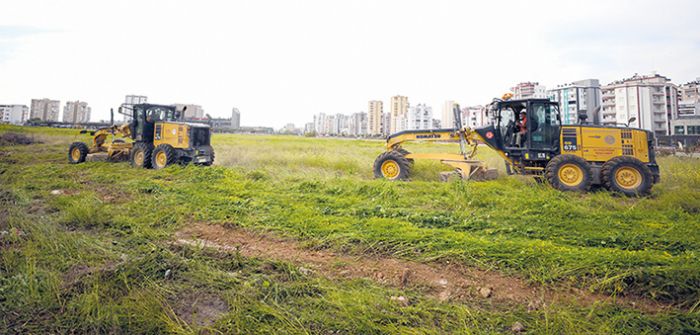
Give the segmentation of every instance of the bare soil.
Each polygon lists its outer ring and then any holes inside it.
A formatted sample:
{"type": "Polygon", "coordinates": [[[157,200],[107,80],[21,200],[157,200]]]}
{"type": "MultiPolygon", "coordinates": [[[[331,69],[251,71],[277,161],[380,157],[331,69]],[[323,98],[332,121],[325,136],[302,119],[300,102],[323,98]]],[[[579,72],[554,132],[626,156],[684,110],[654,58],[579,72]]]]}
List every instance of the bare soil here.
{"type": "Polygon", "coordinates": [[[654,313],[674,307],[636,297],[612,297],[568,287],[557,287],[547,288],[529,284],[522,279],[495,271],[487,271],[458,264],[442,263],[423,263],[401,259],[340,254],[326,250],[311,250],[303,248],[297,241],[282,238],[266,233],[257,233],[239,228],[226,228],[221,225],[198,223],[186,227],[175,234],[175,243],[182,245],[193,245],[211,248],[226,252],[239,252],[242,256],[280,260],[297,264],[301,273],[315,273],[331,279],[368,279],[383,285],[401,289],[407,288],[417,290],[441,301],[455,300],[483,305],[493,304],[525,307],[529,310],[535,310],[554,303],[587,306],[603,302],[635,308],[646,312],[654,313]]]}

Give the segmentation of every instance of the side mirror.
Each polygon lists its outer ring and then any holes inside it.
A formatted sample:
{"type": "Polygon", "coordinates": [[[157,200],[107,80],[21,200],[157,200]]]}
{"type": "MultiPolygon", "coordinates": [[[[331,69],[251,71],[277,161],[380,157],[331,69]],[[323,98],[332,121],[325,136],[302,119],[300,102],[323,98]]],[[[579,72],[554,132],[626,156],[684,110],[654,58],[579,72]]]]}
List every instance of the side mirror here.
{"type": "Polygon", "coordinates": [[[636,117],[633,117],[629,118],[627,124],[627,126],[628,128],[631,123],[636,121],[637,119],[636,117]]]}

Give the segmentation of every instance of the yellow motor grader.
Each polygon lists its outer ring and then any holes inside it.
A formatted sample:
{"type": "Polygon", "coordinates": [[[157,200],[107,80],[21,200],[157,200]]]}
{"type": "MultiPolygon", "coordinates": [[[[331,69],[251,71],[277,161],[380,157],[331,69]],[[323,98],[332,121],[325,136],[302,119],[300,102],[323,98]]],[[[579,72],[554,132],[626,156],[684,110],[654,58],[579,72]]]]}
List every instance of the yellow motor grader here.
{"type": "MultiPolygon", "coordinates": [[[[175,163],[191,163],[210,166],[214,160],[214,152],[210,142],[211,138],[210,126],[205,124],[189,123],[183,121],[184,113],[176,110],[175,106],[148,104],[136,104],[131,109],[131,115],[132,121],[126,124],[118,125],[102,128],[90,133],[93,142],[89,146],[83,142],[75,142],[71,144],[68,153],[68,161],[72,164],[78,164],[89,160],[118,161],[129,160],[133,167],[160,169],[175,163]]],[[[85,129],[80,133],[88,133],[85,129]]]]}
{"type": "Polygon", "coordinates": [[[402,131],[388,136],[386,143],[386,151],[379,155],[374,163],[374,177],[392,180],[408,180],[414,159],[425,159],[436,160],[453,167],[463,179],[493,179],[497,174],[495,169],[490,169],[481,161],[475,159],[478,143],[483,143],[499,154],[505,162],[507,174],[533,175],[545,180],[552,186],[563,191],[587,191],[594,185],[600,185],[611,191],[630,196],[648,194],[652,186],[660,179],[653,148],[654,136],[652,132],[637,128],[590,125],[585,124],[561,125],[558,103],[543,99],[510,100],[507,95],[502,99],[495,99],[488,107],[493,124],[474,129],[462,126],[459,106],[454,109],[456,124],[453,129],[417,130],[402,131]],[[460,154],[426,153],[410,153],[401,145],[410,141],[459,141],[461,150],[460,154]]]}

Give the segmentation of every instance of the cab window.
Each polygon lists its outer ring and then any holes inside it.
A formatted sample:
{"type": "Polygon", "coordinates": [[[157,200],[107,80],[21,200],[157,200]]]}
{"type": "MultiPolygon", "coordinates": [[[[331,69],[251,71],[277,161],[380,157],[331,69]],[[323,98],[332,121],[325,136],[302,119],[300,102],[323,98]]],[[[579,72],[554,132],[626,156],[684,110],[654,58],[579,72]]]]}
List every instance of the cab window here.
{"type": "Polygon", "coordinates": [[[530,130],[531,132],[531,148],[548,149],[557,147],[558,145],[560,127],[559,114],[555,104],[545,103],[534,103],[532,106],[532,111],[529,122],[532,126],[530,130]]]}

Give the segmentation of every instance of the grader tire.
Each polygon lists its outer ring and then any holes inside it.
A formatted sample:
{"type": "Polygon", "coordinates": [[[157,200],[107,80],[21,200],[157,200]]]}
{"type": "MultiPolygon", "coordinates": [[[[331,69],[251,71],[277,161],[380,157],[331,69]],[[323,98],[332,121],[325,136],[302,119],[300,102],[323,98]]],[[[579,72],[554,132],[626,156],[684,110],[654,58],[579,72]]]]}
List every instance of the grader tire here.
{"type": "Polygon", "coordinates": [[[374,174],[375,178],[382,178],[393,181],[403,181],[408,180],[411,166],[410,161],[402,154],[396,151],[387,151],[378,156],[374,163],[374,174]]]}
{"type": "Polygon", "coordinates": [[[71,164],[77,164],[85,162],[89,149],[85,143],[81,142],[75,142],[70,145],[68,153],[68,162],[71,164]]]}
{"type": "Polygon", "coordinates": [[[603,184],[610,191],[628,196],[644,196],[650,193],[653,183],[653,175],[649,167],[639,160],[633,157],[627,156],[620,156],[611,159],[602,166],[601,173],[603,184]]]}
{"type": "Polygon", "coordinates": [[[563,191],[586,192],[590,189],[592,181],[592,171],[589,163],[581,157],[568,154],[564,154],[555,157],[548,163],[545,169],[545,177],[551,186],[559,190],[563,191]]]}
{"type": "Polygon", "coordinates": [[[151,159],[152,160],[151,164],[154,169],[162,169],[166,167],[175,163],[177,159],[175,149],[171,146],[167,144],[161,144],[156,147],[153,152],[151,159]]]}
{"type": "MultiPolygon", "coordinates": [[[[395,149],[404,156],[411,154],[412,153],[403,148],[398,148],[400,149],[395,149]]],[[[414,159],[407,159],[411,165],[412,166],[413,166],[415,162],[414,159]]]]}
{"type": "Polygon", "coordinates": [[[130,154],[130,163],[132,167],[139,168],[151,168],[151,158],[153,150],[153,145],[149,143],[137,142],[132,148],[130,154]]]}

